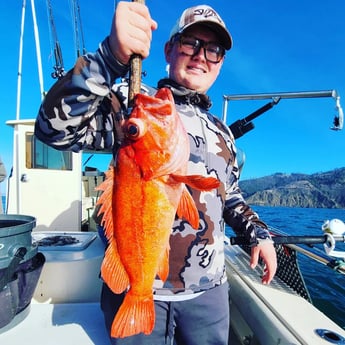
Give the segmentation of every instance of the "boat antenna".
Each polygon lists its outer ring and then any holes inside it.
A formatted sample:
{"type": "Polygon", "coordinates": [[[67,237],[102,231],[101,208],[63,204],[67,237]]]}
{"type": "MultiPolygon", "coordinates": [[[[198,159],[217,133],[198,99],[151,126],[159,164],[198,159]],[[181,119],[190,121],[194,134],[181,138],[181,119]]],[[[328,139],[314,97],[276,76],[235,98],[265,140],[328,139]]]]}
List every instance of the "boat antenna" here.
{"type": "Polygon", "coordinates": [[[51,48],[53,53],[54,51],[55,65],[53,66],[54,70],[55,71],[51,73],[51,75],[54,79],[58,78],[58,79],[62,78],[65,74],[64,64],[63,61],[62,52],[59,40],[58,41],[57,33],[54,21],[53,13],[52,9],[51,2],[50,0],[47,0],[47,6],[49,22],[49,27],[52,39],[51,44],[51,48]]]}
{"type": "Polygon", "coordinates": [[[77,0],[73,0],[72,13],[73,20],[74,26],[74,30],[75,42],[77,53],[77,58],[86,53],[84,38],[82,27],[82,24],[80,10],[79,1],[77,0]],[[82,51],[81,52],[80,45],[81,44],[82,51]]]}

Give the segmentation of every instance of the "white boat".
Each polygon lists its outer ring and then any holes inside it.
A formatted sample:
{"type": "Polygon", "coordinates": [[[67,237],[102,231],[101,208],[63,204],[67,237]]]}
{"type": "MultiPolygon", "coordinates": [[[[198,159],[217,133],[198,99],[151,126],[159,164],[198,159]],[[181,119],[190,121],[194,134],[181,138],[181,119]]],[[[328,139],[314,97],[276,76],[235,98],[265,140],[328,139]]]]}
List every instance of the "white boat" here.
{"type": "MultiPolygon", "coordinates": [[[[5,269],[19,257],[19,265],[41,253],[37,264],[39,275],[34,283],[31,299],[18,308],[18,297],[12,284],[19,275],[11,275],[0,291],[0,322],[0,345],[6,345],[19,343],[42,345],[109,344],[99,303],[101,284],[99,272],[104,252],[104,245],[96,230],[96,226],[91,217],[97,196],[93,189],[103,178],[103,174],[96,169],[82,170],[82,153],[60,152],[46,146],[34,137],[34,120],[15,120],[6,121],[13,129],[13,162],[12,173],[8,181],[7,214],[0,218],[0,268],[5,269]],[[14,233],[23,225],[26,235],[19,231],[13,248],[14,233]],[[20,251],[24,247],[24,251],[20,257],[20,251]],[[64,193],[60,193],[63,185],[64,193]]],[[[229,344],[260,345],[284,345],[301,344],[310,345],[345,344],[345,331],[310,303],[303,287],[299,289],[277,276],[269,286],[261,285],[261,267],[254,270],[249,269],[249,257],[239,246],[226,243],[226,264],[231,290],[231,331],[229,344]]],[[[304,282],[295,267],[289,278],[304,282]]],[[[227,101],[232,97],[225,96],[224,109],[227,101]]]]}

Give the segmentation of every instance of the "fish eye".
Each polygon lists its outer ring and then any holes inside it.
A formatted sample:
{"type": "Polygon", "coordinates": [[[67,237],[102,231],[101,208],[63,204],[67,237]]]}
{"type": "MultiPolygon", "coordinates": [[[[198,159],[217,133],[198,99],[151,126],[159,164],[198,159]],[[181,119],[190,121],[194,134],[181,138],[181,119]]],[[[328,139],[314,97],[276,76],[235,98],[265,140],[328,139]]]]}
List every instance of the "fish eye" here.
{"type": "Polygon", "coordinates": [[[144,123],[138,119],[132,119],[131,121],[130,119],[125,127],[125,135],[129,138],[134,140],[139,138],[143,136],[144,135],[146,131],[146,127],[144,123]]]}
{"type": "Polygon", "coordinates": [[[131,124],[128,124],[126,132],[127,136],[133,139],[139,137],[140,131],[139,126],[135,125],[137,124],[129,123],[131,124]]]}
{"type": "Polygon", "coordinates": [[[127,133],[131,136],[135,136],[134,137],[138,135],[139,131],[139,129],[136,125],[132,124],[130,124],[127,129],[127,133]]]}

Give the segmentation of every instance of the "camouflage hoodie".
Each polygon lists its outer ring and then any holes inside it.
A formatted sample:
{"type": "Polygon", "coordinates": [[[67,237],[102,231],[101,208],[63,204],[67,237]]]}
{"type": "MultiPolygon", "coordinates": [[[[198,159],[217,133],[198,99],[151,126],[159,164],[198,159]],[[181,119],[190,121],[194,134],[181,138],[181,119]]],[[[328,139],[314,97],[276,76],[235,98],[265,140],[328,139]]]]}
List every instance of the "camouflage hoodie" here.
{"type": "MultiPolygon", "coordinates": [[[[218,189],[206,192],[190,190],[199,212],[200,220],[199,230],[195,230],[185,221],[177,219],[173,225],[170,243],[170,271],[168,279],[164,284],[157,280],[155,290],[156,295],[177,294],[189,294],[206,290],[226,282],[224,258],[224,221],[232,227],[236,233],[246,237],[252,246],[257,244],[258,240],[270,238],[266,226],[246,204],[238,186],[239,173],[233,136],[227,126],[209,112],[210,102],[207,96],[181,87],[170,80],[164,79],[157,85],[170,87],[174,95],[177,110],[189,135],[191,151],[188,169],[188,173],[214,176],[222,182],[218,189]]],[[[112,150],[119,143],[114,130],[118,108],[115,112],[112,103],[115,93],[123,109],[127,107],[127,83],[113,84],[116,78],[124,77],[128,71],[128,66],[123,65],[115,59],[111,53],[106,38],[95,53],[86,54],[78,59],[74,68],[70,71],[51,88],[41,106],[35,125],[35,135],[45,143],[60,150],[71,150],[77,152],[83,149],[100,150],[112,150]]],[[[156,89],[143,86],[143,91],[152,94],[156,89]]]]}

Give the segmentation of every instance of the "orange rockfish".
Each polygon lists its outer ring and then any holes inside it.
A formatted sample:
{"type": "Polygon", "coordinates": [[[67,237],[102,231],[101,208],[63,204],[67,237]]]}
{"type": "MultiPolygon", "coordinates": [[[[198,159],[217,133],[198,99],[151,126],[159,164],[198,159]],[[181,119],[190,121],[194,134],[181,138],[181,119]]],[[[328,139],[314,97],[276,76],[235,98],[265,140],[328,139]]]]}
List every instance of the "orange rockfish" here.
{"type": "Polygon", "coordinates": [[[169,271],[169,238],[175,217],[185,218],[196,230],[199,226],[199,215],[193,200],[185,185],[201,190],[210,190],[219,186],[219,182],[216,178],[197,175],[186,175],[190,152],[188,136],[176,111],[170,89],[163,88],[158,91],[154,97],[138,94],[135,99],[135,104],[129,119],[124,120],[122,127],[125,139],[118,151],[115,164],[106,174],[107,178],[98,189],[103,192],[98,202],[101,206],[98,214],[103,213],[103,223],[109,244],[100,270],[102,278],[114,293],[120,293],[127,290],[124,300],[114,319],[111,330],[111,337],[121,338],[140,333],[151,334],[155,321],[155,313],[153,297],[153,283],[157,274],[163,282],[167,279],[169,271]]]}

